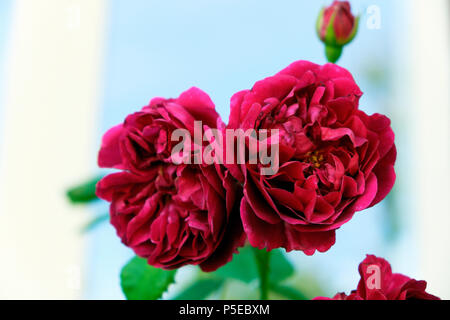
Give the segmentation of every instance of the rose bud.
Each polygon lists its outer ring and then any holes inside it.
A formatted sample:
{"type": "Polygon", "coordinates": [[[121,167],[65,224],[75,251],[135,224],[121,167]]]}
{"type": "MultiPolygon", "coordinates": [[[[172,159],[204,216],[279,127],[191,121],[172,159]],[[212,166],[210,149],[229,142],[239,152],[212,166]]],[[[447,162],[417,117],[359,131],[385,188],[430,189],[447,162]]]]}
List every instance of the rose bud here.
{"type": "Polygon", "coordinates": [[[358,108],[362,93],[349,72],[334,64],[318,65],[305,61],[297,61],[276,75],[257,82],[250,90],[241,91],[232,97],[230,119],[227,129],[254,130],[258,132],[278,129],[279,135],[279,168],[275,174],[263,175],[260,170],[265,166],[263,162],[236,164],[225,163],[230,171],[244,186],[244,196],[241,203],[241,217],[245,231],[252,246],[269,250],[282,247],[288,251],[301,250],[311,256],[315,251],[326,252],[335,242],[335,231],[352,219],[355,213],[375,205],[385,198],[392,188],[396,178],[394,168],[396,157],[394,135],[387,117],[380,114],[368,115],[358,108]]]}
{"type": "MultiPolygon", "coordinates": [[[[140,111],[127,117],[124,123],[111,129],[104,135],[101,149],[99,153],[99,163],[101,167],[121,169],[123,171],[108,175],[97,184],[96,194],[100,198],[110,202],[110,221],[124,244],[133,249],[137,255],[146,259],[150,265],[166,269],[174,269],[188,264],[199,265],[205,271],[212,271],[230,261],[237,248],[243,245],[246,238],[240,219],[239,208],[241,188],[225,168],[218,164],[209,165],[186,163],[174,164],[171,156],[175,151],[172,133],[179,128],[193,135],[195,121],[202,121],[203,126],[213,129],[224,126],[208,95],[196,88],[192,88],[175,99],[156,98],[140,111]]],[[[201,152],[206,147],[201,144],[201,152]]]]}
{"type": "Polygon", "coordinates": [[[344,46],[352,41],[355,37],[357,33],[359,21],[359,17],[355,17],[351,12],[351,7],[349,1],[334,1],[332,5],[322,9],[319,15],[316,28],[320,39],[325,43],[326,55],[329,62],[335,63],[340,58],[344,46]]]}
{"type": "Polygon", "coordinates": [[[331,299],[323,297],[318,297],[313,300],[439,300],[441,299],[426,292],[427,283],[424,281],[418,281],[401,274],[396,273],[392,273],[390,264],[385,260],[368,254],[367,257],[359,266],[359,271],[361,278],[356,290],[352,291],[348,296],[344,293],[338,293],[331,299]]]}

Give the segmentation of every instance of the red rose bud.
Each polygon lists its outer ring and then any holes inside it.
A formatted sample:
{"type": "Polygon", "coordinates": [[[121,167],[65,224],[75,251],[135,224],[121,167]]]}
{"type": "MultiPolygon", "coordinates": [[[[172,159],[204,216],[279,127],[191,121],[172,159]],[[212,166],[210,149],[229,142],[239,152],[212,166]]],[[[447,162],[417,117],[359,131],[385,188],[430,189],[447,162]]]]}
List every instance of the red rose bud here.
{"type": "Polygon", "coordinates": [[[349,1],[334,1],[332,5],[321,10],[317,22],[317,32],[319,37],[326,46],[326,55],[329,62],[335,63],[340,57],[344,46],[352,41],[356,35],[358,29],[359,17],[355,17],[351,12],[351,7],[349,1]]]}

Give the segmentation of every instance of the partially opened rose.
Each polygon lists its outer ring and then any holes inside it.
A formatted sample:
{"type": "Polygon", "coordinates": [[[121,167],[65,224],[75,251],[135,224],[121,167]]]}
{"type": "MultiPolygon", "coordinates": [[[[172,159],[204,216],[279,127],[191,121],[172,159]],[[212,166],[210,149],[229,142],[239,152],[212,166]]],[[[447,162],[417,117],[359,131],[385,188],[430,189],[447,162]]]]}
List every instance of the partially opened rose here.
{"type": "Polygon", "coordinates": [[[351,4],[347,1],[333,1],[332,5],[325,8],[320,13],[317,24],[317,31],[320,38],[323,42],[329,45],[342,46],[352,41],[356,34],[358,27],[358,18],[353,15],[351,11],[351,4]]]}
{"type": "Polygon", "coordinates": [[[440,300],[439,298],[426,292],[427,283],[424,281],[418,281],[401,274],[393,273],[390,264],[385,260],[369,254],[366,259],[359,265],[359,272],[361,276],[357,289],[347,296],[345,293],[337,293],[332,299],[319,297],[314,300],[440,300]]]}
{"type": "Polygon", "coordinates": [[[344,46],[352,41],[357,34],[359,22],[359,17],[354,16],[351,11],[351,4],[347,1],[334,1],[331,5],[322,9],[317,20],[316,29],[318,35],[320,39],[325,45],[327,58],[329,62],[335,63],[340,58],[344,46]]]}
{"type": "Polygon", "coordinates": [[[141,111],[127,117],[123,124],[113,128],[105,134],[99,156],[99,166],[120,168],[124,171],[106,176],[97,184],[97,196],[111,203],[110,208],[111,221],[123,243],[132,248],[137,255],[147,259],[150,265],[167,269],[175,269],[187,264],[199,265],[205,271],[212,271],[230,261],[236,249],[244,244],[245,237],[239,215],[239,201],[240,187],[224,167],[219,165],[173,164],[171,157],[173,144],[171,137],[175,129],[183,129],[193,134],[195,120],[203,121],[204,126],[214,128],[222,123],[209,97],[198,89],[194,88],[182,94],[178,99],[155,99],[141,111]]]}
{"type": "Polygon", "coordinates": [[[276,174],[267,176],[261,174],[261,164],[227,165],[233,174],[244,186],[244,197],[241,204],[241,215],[245,231],[252,246],[270,249],[282,247],[288,251],[302,250],[310,256],[317,250],[321,252],[327,251],[335,242],[335,231],[351,219],[356,212],[373,206],[385,198],[395,183],[394,165],[396,157],[393,132],[388,118],[379,114],[369,116],[357,108],[362,94],[351,75],[347,70],[332,64],[321,66],[305,61],[298,61],[274,76],[258,82],[252,88],[235,94],[231,100],[231,113],[228,129],[275,129],[279,130],[279,169],[276,174]]]}

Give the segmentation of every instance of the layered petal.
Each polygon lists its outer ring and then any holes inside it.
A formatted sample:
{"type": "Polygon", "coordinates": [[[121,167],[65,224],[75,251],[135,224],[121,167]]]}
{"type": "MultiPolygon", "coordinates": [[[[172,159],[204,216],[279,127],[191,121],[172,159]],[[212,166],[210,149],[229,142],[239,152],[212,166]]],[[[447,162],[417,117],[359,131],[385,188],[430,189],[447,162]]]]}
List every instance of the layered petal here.
{"type": "MultiPolygon", "coordinates": [[[[209,96],[198,88],[192,88],[175,99],[155,98],[140,111],[128,116],[122,124],[111,129],[104,135],[99,156],[99,166],[121,169],[122,171],[108,175],[97,184],[97,195],[110,203],[110,220],[124,244],[134,250],[137,255],[146,259],[151,266],[167,269],[174,269],[188,264],[199,265],[205,271],[213,271],[231,260],[238,247],[243,246],[246,238],[239,215],[239,205],[242,191],[229,172],[220,164],[211,165],[192,163],[173,164],[171,155],[174,144],[171,138],[174,131],[180,129],[189,134],[195,134],[199,120],[201,129],[223,129],[224,125],[219,117],[209,96]]],[[[189,140],[187,159],[193,159],[196,152],[203,153],[206,147],[202,142],[189,140]]]]}
{"type": "MultiPolygon", "coordinates": [[[[394,185],[396,152],[394,141],[395,137],[388,117],[378,114],[370,116],[359,109],[359,101],[362,93],[349,71],[334,64],[319,65],[306,61],[297,61],[275,75],[257,82],[252,88],[235,94],[231,100],[231,114],[227,129],[239,129],[243,131],[268,132],[279,137],[275,143],[278,149],[278,171],[271,175],[261,174],[264,164],[228,165],[229,170],[244,186],[244,199],[241,203],[241,217],[251,244],[257,247],[271,249],[282,247],[288,250],[302,250],[307,254],[326,251],[334,244],[335,231],[352,218],[355,213],[377,204],[386,197],[394,185]]],[[[247,154],[253,152],[249,144],[245,144],[247,154]]]]}
{"type": "Polygon", "coordinates": [[[352,291],[348,296],[344,293],[338,293],[332,298],[318,297],[313,300],[440,300],[439,298],[426,292],[427,283],[424,281],[418,281],[401,274],[393,273],[389,262],[384,259],[371,255],[367,255],[366,259],[359,265],[359,272],[361,277],[356,290],[352,291]]]}

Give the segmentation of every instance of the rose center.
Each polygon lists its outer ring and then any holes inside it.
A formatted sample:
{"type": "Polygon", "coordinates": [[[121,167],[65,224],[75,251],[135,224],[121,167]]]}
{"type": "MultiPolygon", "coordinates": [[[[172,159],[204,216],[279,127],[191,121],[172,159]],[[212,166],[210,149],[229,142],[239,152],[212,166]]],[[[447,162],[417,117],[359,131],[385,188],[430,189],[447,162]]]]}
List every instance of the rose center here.
{"type": "Polygon", "coordinates": [[[314,168],[320,168],[324,160],[324,156],[321,152],[316,150],[317,151],[309,152],[306,155],[306,161],[310,163],[314,168]]]}

